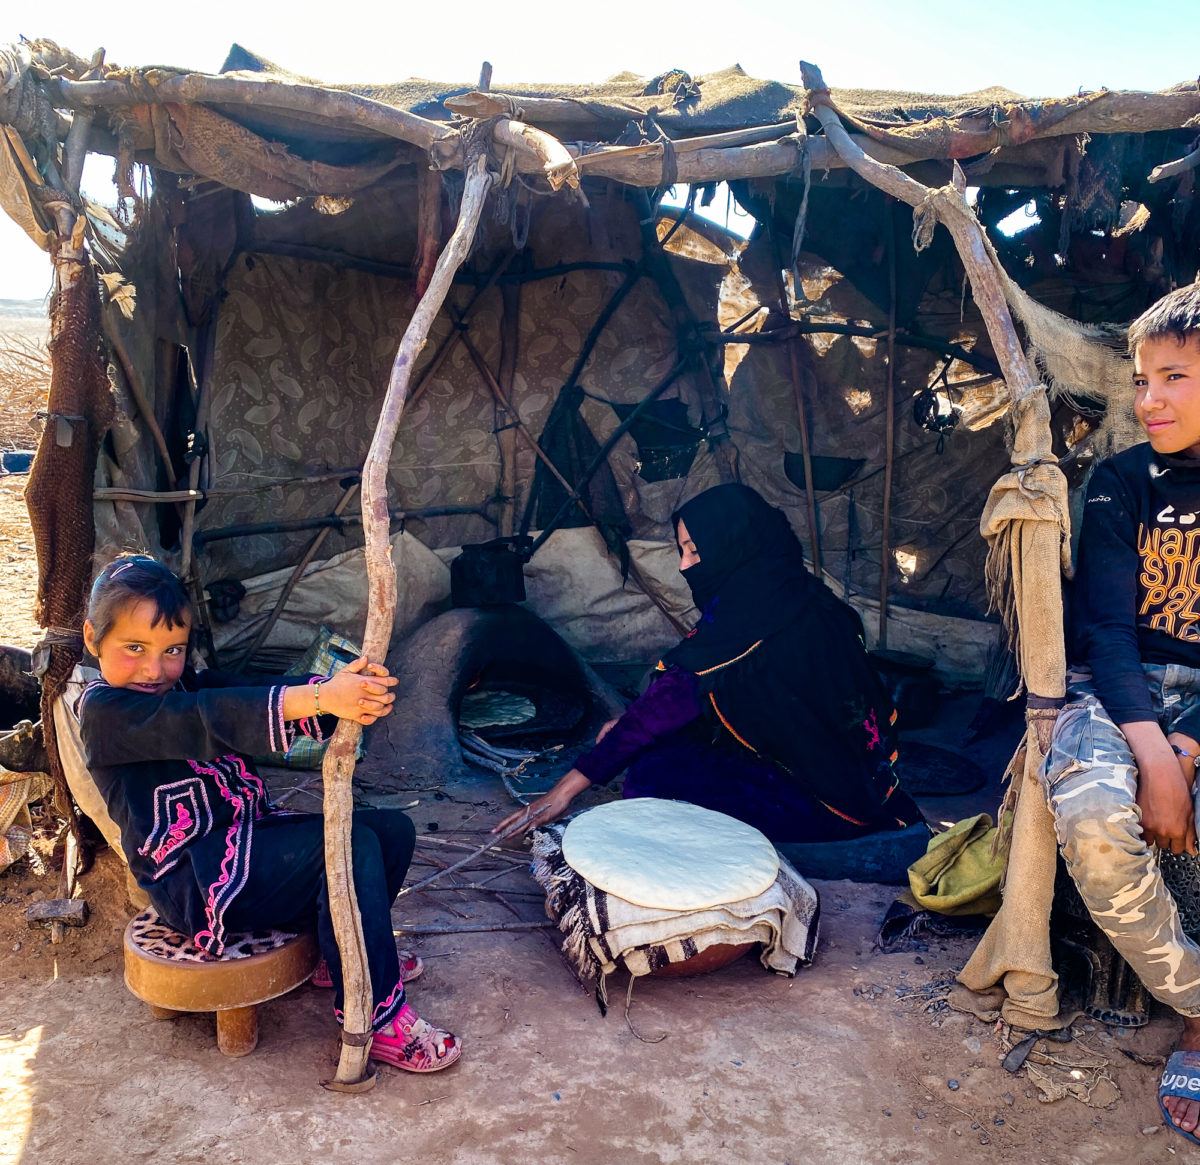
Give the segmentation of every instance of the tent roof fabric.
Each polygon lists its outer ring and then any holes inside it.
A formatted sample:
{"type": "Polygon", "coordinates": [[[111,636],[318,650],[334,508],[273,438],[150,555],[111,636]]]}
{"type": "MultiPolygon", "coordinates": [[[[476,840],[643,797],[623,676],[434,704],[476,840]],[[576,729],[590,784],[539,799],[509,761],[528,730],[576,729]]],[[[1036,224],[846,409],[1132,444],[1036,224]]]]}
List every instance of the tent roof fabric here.
{"type": "MultiPolygon", "coordinates": [[[[511,97],[554,98],[578,103],[580,129],[619,126],[633,118],[651,117],[674,137],[718,132],[786,121],[805,105],[804,87],[751,77],[735,64],[723,70],[692,78],[681,70],[671,70],[654,79],[623,73],[604,82],[589,84],[507,84],[502,91],[511,97]],[[666,77],[669,83],[679,76],[687,78],[699,95],[677,100],[672,92],[653,92],[654,82],[666,77]]],[[[333,85],[295,74],[235,43],[227,57],[221,72],[244,72],[297,83],[320,84],[370,98],[441,122],[451,117],[443,101],[472,91],[476,86],[413,78],[389,83],[333,85]]],[[[831,89],[838,106],[860,117],[883,123],[902,124],[938,116],[955,116],[1025,99],[1009,89],[997,86],[955,96],[868,89],[831,89]]]]}

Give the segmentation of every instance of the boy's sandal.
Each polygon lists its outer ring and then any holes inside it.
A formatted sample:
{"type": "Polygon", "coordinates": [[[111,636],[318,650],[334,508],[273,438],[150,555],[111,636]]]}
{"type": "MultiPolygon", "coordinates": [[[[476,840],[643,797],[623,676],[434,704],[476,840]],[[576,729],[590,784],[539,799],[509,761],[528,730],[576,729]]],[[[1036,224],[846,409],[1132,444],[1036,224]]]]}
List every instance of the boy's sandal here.
{"type": "Polygon", "coordinates": [[[1196,1144],[1200,1144],[1200,1127],[1194,1132],[1187,1132],[1174,1122],[1165,1105],[1166,1098],[1176,1097],[1200,1102],[1200,1051],[1178,1050],[1169,1057],[1158,1090],[1158,1099],[1164,1121],[1168,1128],[1196,1144]]]}
{"type": "Polygon", "coordinates": [[[453,1064],[461,1055],[461,1046],[456,1036],[449,1032],[436,1028],[424,1020],[415,1017],[409,1026],[403,1026],[399,1018],[395,1022],[396,1035],[376,1033],[373,1039],[370,1055],[374,1059],[402,1070],[417,1073],[428,1073],[442,1070],[453,1064]]]}
{"type": "MultiPolygon", "coordinates": [[[[398,954],[400,965],[400,979],[402,983],[407,984],[420,977],[424,970],[424,962],[415,954],[406,950],[399,950],[398,954]]],[[[310,978],[311,986],[318,988],[332,988],[333,984],[328,965],[326,960],[322,957],[310,978]]]]}

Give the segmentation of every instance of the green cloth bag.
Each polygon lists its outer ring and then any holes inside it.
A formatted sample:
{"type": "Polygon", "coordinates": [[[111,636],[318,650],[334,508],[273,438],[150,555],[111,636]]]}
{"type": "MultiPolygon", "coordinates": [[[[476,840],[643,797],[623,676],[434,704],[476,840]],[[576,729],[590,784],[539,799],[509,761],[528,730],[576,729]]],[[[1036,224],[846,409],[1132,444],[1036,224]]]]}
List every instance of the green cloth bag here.
{"type": "Polygon", "coordinates": [[[982,813],[958,822],[949,829],[934,836],[929,842],[926,853],[909,867],[908,874],[911,895],[920,908],[946,915],[996,914],[1001,904],[1000,884],[1005,865],[1006,851],[996,844],[999,831],[989,814],[982,813]]]}

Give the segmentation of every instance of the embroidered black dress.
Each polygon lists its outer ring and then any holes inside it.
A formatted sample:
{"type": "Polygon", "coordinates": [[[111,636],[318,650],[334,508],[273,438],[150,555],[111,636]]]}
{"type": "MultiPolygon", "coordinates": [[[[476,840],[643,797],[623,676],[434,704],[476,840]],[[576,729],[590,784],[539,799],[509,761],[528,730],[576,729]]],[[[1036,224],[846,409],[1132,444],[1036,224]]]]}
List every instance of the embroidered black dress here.
{"type": "MultiPolygon", "coordinates": [[[[286,687],[299,681],[291,677],[242,677],[214,671],[187,672],[173,691],[159,697],[94,680],[80,695],[77,710],[85,754],[91,774],[118,828],[131,872],[165,922],[191,937],[201,950],[219,957],[231,932],[268,927],[292,930],[314,925],[335,984],[335,1009],[342,1004],[340,967],[325,895],[322,818],[274,810],[249,756],[286,750],[298,731],[319,740],[337,724],[333,716],[285,722],[282,708],[286,687]]],[[[354,876],[376,1005],[373,1027],[384,1026],[405,1003],[389,909],[404,880],[413,849],[414,829],[400,811],[356,811],[353,831],[354,876]]]]}

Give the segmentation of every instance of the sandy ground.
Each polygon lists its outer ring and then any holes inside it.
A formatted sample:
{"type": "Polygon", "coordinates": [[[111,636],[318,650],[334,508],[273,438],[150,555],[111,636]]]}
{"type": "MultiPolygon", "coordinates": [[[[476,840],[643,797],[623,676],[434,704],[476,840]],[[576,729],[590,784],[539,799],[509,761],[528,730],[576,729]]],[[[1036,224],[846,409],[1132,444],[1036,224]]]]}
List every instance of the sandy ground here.
{"type": "Polygon", "coordinates": [[[31,648],[39,637],[40,631],[33,619],[33,607],[36,591],[36,558],[23,495],[27,477],[16,474],[0,476],[0,643],[31,648]]]}
{"type": "MultiPolygon", "coordinates": [[[[605,1162],[951,1163],[959,1160],[1084,1163],[1200,1159],[1184,1142],[1161,1131],[1151,1091],[1156,1069],[1120,1054],[1126,1049],[1152,1061],[1166,1052],[1174,1029],[1168,1020],[1127,1037],[1080,1024],[1080,1040],[1107,1057],[1122,1098],[1103,1110],[1069,1100],[1043,1106],[1027,1080],[1002,1070],[998,1040],[988,1026],[938,1005],[939,987],[968,954],[968,942],[949,942],[918,954],[874,955],[870,946],[890,889],[837,882],[819,884],[826,919],[818,960],[793,980],[768,975],[752,958],[701,979],[639,982],[630,1012],[644,1043],[627,1028],[618,1002],[604,1019],[554,952],[549,936],[540,932],[427,937],[410,941],[428,962],[426,976],[410,990],[417,1007],[464,1036],[464,1059],[445,1074],[414,1078],[383,1067],[376,1090],[360,1098],[330,1095],[317,1082],[332,1073],[336,1049],[327,993],[307,987],[262,1008],[260,1048],[245,1060],[227,1060],[215,1049],[211,1016],[158,1021],[123,988],[117,951],[124,914],[114,904],[120,874],[106,854],[92,885],[109,891],[88,928],[57,948],[13,922],[30,879],[3,880],[0,1041],[0,1162],[106,1163],[124,1161],[327,1162],[605,1162]]],[[[436,907],[405,909],[396,921],[453,920],[436,907]]],[[[497,917],[495,907],[472,897],[457,905],[470,918],[497,917]]],[[[513,898],[521,916],[537,917],[537,902],[513,898]]],[[[613,982],[612,998],[624,999],[624,983],[613,982]]]]}
{"type": "MultiPolygon", "coordinates": [[[[0,473],[0,643],[32,648],[40,634],[31,614],[36,590],[36,558],[23,495],[27,476],[0,473]]],[[[23,373],[15,374],[8,358],[13,347],[20,344],[44,344],[48,326],[39,303],[0,301],[0,450],[33,450],[40,436],[35,413],[45,409],[48,384],[39,384],[23,373]]]]}

